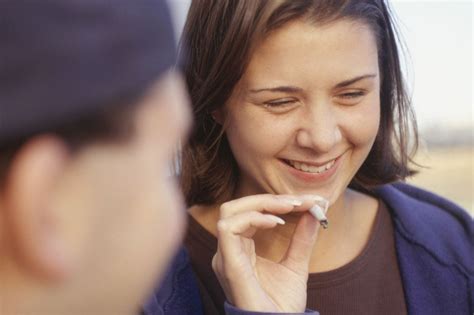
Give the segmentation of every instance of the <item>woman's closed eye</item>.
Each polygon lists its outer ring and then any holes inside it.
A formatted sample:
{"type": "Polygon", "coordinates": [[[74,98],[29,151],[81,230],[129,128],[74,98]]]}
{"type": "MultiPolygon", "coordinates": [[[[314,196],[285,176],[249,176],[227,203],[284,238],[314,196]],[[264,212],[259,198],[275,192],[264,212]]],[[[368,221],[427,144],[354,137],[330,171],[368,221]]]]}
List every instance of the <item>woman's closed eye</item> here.
{"type": "Polygon", "coordinates": [[[340,103],[341,103],[345,105],[354,105],[361,101],[363,97],[367,94],[367,92],[362,90],[356,90],[358,91],[353,91],[341,93],[336,95],[336,97],[340,103]]]}
{"type": "Polygon", "coordinates": [[[296,99],[290,98],[285,98],[281,99],[278,99],[266,102],[263,103],[263,106],[267,108],[279,108],[288,107],[296,103],[297,101],[296,99]]]}
{"type": "Polygon", "coordinates": [[[345,98],[354,98],[359,97],[365,95],[365,92],[361,91],[357,91],[359,92],[353,92],[341,94],[340,97],[345,98]]]}

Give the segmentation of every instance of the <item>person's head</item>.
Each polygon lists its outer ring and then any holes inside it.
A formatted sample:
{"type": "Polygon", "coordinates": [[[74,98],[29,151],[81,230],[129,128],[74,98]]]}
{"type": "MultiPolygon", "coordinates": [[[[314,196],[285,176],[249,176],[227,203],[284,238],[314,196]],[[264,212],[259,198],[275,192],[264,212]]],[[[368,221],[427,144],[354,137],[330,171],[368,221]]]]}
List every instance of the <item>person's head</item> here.
{"type": "Polygon", "coordinates": [[[318,193],[334,201],[349,184],[363,189],[402,179],[411,174],[408,141],[410,125],[414,132],[414,142],[416,146],[416,127],[402,78],[396,34],[391,14],[384,0],[292,1],[225,1],[200,0],[192,2],[183,34],[183,44],[187,59],[185,72],[193,106],[195,122],[189,144],[182,151],[182,186],[188,204],[209,204],[224,200],[237,193],[318,193]]]}
{"type": "Polygon", "coordinates": [[[176,185],[169,177],[173,153],[188,127],[190,116],[185,86],[179,74],[173,71],[176,60],[176,47],[168,9],[163,1],[151,0],[45,0],[0,0],[0,141],[0,296],[2,313],[69,314],[124,314],[137,312],[174,254],[183,233],[183,202],[176,185]]]}

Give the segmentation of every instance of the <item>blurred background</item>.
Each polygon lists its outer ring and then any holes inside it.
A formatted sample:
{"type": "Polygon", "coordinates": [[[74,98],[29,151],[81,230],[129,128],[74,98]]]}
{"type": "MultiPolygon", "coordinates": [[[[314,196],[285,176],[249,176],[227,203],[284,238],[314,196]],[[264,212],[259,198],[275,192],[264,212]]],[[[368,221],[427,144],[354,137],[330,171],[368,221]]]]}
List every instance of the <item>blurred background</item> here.
{"type": "Polygon", "coordinates": [[[392,6],[397,16],[399,29],[406,45],[404,59],[405,71],[418,121],[421,138],[420,148],[415,160],[427,168],[419,168],[419,174],[408,180],[420,187],[424,187],[450,199],[474,214],[473,185],[474,172],[473,165],[474,158],[473,151],[473,89],[473,1],[419,1],[392,1],[392,6]]]}
{"type": "MultiPolygon", "coordinates": [[[[403,66],[416,114],[421,138],[420,146],[415,161],[423,166],[417,175],[409,179],[409,182],[432,191],[453,201],[469,211],[474,216],[473,182],[474,174],[473,164],[474,160],[473,150],[474,146],[473,109],[473,44],[473,1],[399,0],[390,1],[392,9],[395,13],[400,34],[404,43],[403,66]]],[[[191,0],[169,0],[176,23],[176,31],[179,38],[191,0]]]]}

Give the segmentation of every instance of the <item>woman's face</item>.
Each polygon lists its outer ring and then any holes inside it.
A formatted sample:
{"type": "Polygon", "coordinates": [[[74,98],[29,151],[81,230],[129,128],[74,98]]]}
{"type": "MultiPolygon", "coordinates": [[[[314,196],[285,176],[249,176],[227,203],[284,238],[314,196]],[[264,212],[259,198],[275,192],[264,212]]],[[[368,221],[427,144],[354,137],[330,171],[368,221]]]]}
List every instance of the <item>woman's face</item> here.
{"type": "Polygon", "coordinates": [[[216,113],[218,118],[227,120],[226,134],[233,153],[240,169],[239,194],[251,194],[267,192],[278,194],[318,194],[327,198],[333,203],[344,191],[366,158],[373,144],[378,130],[380,113],[380,80],[376,42],[373,32],[365,23],[349,20],[339,20],[328,25],[317,26],[301,21],[292,22],[273,32],[258,46],[243,77],[236,87],[231,98],[222,110],[216,113]]]}

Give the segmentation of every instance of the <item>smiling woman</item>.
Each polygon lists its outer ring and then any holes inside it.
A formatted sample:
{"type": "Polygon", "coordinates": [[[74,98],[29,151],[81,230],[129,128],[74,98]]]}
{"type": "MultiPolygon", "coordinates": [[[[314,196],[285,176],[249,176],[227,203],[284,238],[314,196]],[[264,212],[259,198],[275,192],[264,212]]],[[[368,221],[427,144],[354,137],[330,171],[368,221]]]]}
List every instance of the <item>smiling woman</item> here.
{"type": "MultiPolygon", "coordinates": [[[[472,250],[473,229],[469,216],[458,207],[429,193],[399,182],[412,174],[410,152],[416,150],[417,131],[401,73],[396,34],[387,3],[379,0],[291,1],[200,0],[192,2],[183,35],[187,62],[184,69],[192,100],[195,123],[189,142],[182,151],[181,182],[189,209],[190,224],[185,243],[199,285],[204,314],[238,314],[247,312],[294,313],[304,312],[306,307],[328,314],[385,314],[468,313],[474,305],[468,289],[472,282],[472,250]],[[328,214],[312,216],[313,208],[322,200],[329,203],[328,214]],[[330,221],[330,228],[320,231],[318,219],[330,221]],[[410,134],[415,139],[413,148],[407,144],[410,134]]],[[[170,278],[181,279],[177,270],[170,278]]]]}
{"type": "Polygon", "coordinates": [[[379,93],[380,85],[376,42],[370,29],[363,24],[348,19],[319,28],[305,21],[295,21],[273,32],[256,48],[245,72],[225,106],[215,110],[226,125],[226,137],[234,157],[239,167],[239,180],[234,195],[239,196],[262,193],[285,194],[319,194],[333,203],[340,197],[366,158],[373,144],[379,127],[380,107],[379,93]]]}
{"type": "MultiPolygon", "coordinates": [[[[365,105],[372,98],[380,99],[382,110],[380,115],[375,114],[382,122],[369,156],[351,182],[353,186],[370,187],[405,178],[412,173],[407,164],[411,159],[408,144],[410,129],[415,151],[417,144],[416,124],[406,93],[400,69],[395,33],[391,25],[389,13],[368,2],[357,4],[347,1],[337,1],[329,5],[318,1],[310,2],[252,4],[238,1],[224,4],[220,13],[229,15],[229,19],[219,20],[215,12],[199,12],[194,15],[197,6],[194,2],[189,13],[183,36],[187,39],[187,80],[194,103],[196,125],[189,145],[183,149],[182,174],[182,184],[188,204],[203,203],[207,204],[228,199],[235,193],[240,173],[224,132],[226,121],[212,118],[219,109],[223,112],[226,103],[256,103],[275,113],[282,113],[300,103],[313,111],[324,110],[326,99],[338,105],[331,108],[337,113],[346,112],[347,116],[362,112],[359,108],[342,110],[341,106],[355,104],[363,100],[365,105]],[[228,29],[226,33],[218,33],[223,38],[202,37],[197,26],[228,29]],[[202,24],[202,15],[210,17],[206,24],[202,24]],[[337,19],[344,20],[336,27],[331,27],[337,19]],[[244,20],[244,16],[254,14],[252,19],[244,20]],[[316,27],[325,32],[314,32],[316,27]]],[[[314,132],[329,131],[322,123],[326,119],[319,119],[314,132]]],[[[308,112],[297,111],[307,117],[308,112]]],[[[356,126],[355,118],[351,123],[356,126]]]]}

